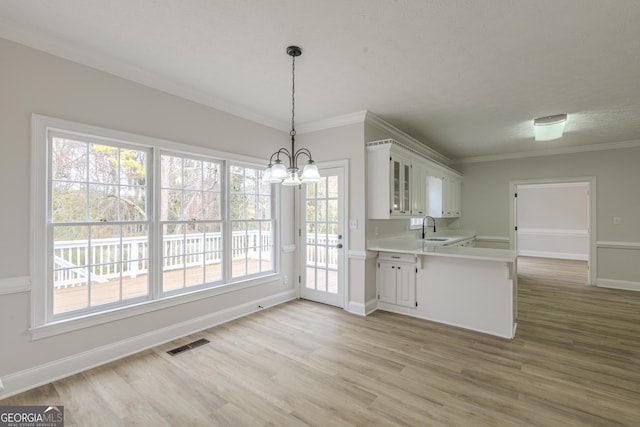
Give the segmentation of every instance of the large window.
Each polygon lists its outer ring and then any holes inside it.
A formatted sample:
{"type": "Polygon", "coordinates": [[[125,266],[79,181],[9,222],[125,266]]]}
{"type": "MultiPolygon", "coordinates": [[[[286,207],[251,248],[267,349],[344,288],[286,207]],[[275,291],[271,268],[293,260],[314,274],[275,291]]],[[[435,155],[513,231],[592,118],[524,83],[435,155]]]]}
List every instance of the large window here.
{"type": "Polygon", "coordinates": [[[232,252],[233,256],[232,273],[233,278],[252,275],[265,272],[273,271],[273,237],[274,223],[272,211],[271,184],[262,181],[262,171],[257,169],[232,165],[230,169],[230,215],[232,227],[232,252]]]}
{"type": "Polygon", "coordinates": [[[148,266],[149,218],[147,201],[148,163],[149,151],[127,147],[123,145],[108,145],[74,137],[52,134],[49,141],[50,165],[50,187],[49,226],[52,237],[51,256],[52,312],[53,316],[74,311],[92,311],[97,307],[113,305],[147,296],[149,292],[147,270],[148,266]]]}
{"type": "Polygon", "coordinates": [[[162,233],[162,249],[163,267],[162,284],[163,291],[168,292],[223,281],[223,234],[221,209],[222,163],[218,161],[210,161],[174,155],[163,155],[161,157],[161,191],[160,214],[162,233]]]}
{"type": "Polygon", "coordinates": [[[274,199],[270,184],[262,182],[260,167],[225,159],[221,153],[211,154],[208,150],[190,147],[47,118],[42,118],[68,128],[34,125],[37,136],[34,141],[34,235],[33,242],[34,286],[43,286],[34,290],[34,326],[41,326],[54,321],[110,312],[115,309],[201,290],[222,287],[275,272],[274,246],[275,222],[274,199]]]}

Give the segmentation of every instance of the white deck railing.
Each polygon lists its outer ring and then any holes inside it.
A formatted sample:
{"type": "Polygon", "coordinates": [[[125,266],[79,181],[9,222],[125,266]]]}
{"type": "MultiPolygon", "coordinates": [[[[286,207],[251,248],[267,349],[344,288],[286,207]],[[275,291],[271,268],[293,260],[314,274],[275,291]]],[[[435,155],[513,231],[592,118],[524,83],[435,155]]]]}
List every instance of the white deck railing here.
{"type": "MultiPolygon", "coordinates": [[[[116,238],[91,239],[92,251],[88,252],[88,240],[57,241],[54,245],[54,287],[73,286],[86,283],[88,279],[95,282],[103,282],[121,275],[132,277],[148,272],[148,240],[146,236],[136,237],[116,238]],[[87,262],[87,258],[90,252],[91,259],[87,262]],[[120,263],[120,258],[125,261],[120,263]]],[[[221,263],[222,254],[222,233],[208,233],[205,237],[199,232],[198,234],[176,235],[165,235],[163,241],[163,270],[169,270],[202,265],[203,261],[207,264],[221,263]]],[[[260,259],[262,249],[271,250],[273,237],[269,234],[260,234],[260,230],[233,232],[232,239],[232,259],[260,259]]]]}
{"type": "Polygon", "coordinates": [[[307,266],[316,266],[328,268],[338,268],[338,250],[336,246],[339,242],[337,235],[318,235],[317,240],[315,235],[307,235],[307,242],[306,251],[307,255],[306,262],[307,266]]]}
{"type": "MultiPolygon", "coordinates": [[[[148,272],[148,237],[123,237],[120,255],[120,238],[92,239],[91,261],[87,264],[88,248],[88,240],[57,241],[54,246],[54,287],[74,286],[85,283],[89,280],[101,283],[121,275],[131,277],[148,272]],[[120,257],[126,262],[120,263],[120,257]]],[[[164,236],[163,247],[163,267],[164,271],[202,265],[220,263],[222,255],[222,233],[211,233],[204,236],[199,233],[195,234],[164,236]]],[[[337,268],[338,264],[337,235],[319,235],[317,241],[315,235],[307,235],[307,265],[329,268],[337,268]]],[[[255,231],[246,232],[242,231],[232,233],[232,247],[240,249],[232,249],[232,260],[245,258],[245,247],[250,249],[246,256],[250,259],[259,259],[261,248],[272,248],[272,236],[255,231]]]]}

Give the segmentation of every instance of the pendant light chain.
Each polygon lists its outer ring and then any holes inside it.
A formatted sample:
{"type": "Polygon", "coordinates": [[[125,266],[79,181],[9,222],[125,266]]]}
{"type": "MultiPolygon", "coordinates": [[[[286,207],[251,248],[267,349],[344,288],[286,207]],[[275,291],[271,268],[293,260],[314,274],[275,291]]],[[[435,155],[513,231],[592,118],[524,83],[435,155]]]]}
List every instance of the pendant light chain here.
{"type": "Polygon", "coordinates": [[[290,132],[291,137],[296,135],[295,126],[295,55],[291,57],[293,58],[292,62],[292,119],[291,124],[292,122],[292,128],[290,132]]]}

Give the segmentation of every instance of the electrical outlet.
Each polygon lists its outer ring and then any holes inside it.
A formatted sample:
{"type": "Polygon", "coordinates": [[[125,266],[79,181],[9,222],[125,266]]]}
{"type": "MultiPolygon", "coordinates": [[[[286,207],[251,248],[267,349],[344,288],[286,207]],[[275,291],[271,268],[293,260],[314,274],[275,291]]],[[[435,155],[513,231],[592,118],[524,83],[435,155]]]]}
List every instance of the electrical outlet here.
{"type": "Polygon", "coordinates": [[[284,275],[283,280],[283,284],[287,285],[288,283],[288,275],[284,275]]]}
{"type": "Polygon", "coordinates": [[[358,221],[356,219],[353,219],[349,220],[349,228],[352,229],[357,229],[358,227],[358,221]]]}

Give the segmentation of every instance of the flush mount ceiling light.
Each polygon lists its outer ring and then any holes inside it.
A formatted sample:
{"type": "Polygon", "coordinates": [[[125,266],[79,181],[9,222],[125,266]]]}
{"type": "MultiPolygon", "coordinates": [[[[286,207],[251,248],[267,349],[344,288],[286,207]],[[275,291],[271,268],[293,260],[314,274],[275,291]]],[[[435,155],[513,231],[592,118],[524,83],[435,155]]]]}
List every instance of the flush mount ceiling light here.
{"type": "Polygon", "coordinates": [[[567,114],[559,114],[557,115],[542,117],[534,119],[534,132],[536,141],[544,141],[557,139],[562,137],[567,118],[567,114]]]}
{"type": "Polygon", "coordinates": [[[281,148],[272,154],[268,165],[263,176],[263,181],[274,183],[282,183],[282,185],[294,186],[303,183],[310,183],[317,182],[321,180],[317,166],[315,165],[309,150],[305,148],[301,148],[294,152],[295,137],[296,133],[295,128],[295,58],[303,53],[300,47],[294,46],[289,46],[286,51],[292,58],[292,110],[291,129],[290,133],[291,139],[291,152],[285,148],[281,148]],[[308,158],[308,163],[305,165],[301,175],[299,173],[298,158],[303,155],[308,158]],[[288,168],[281,160],[280,156],[288,158],[288,168]]]}

